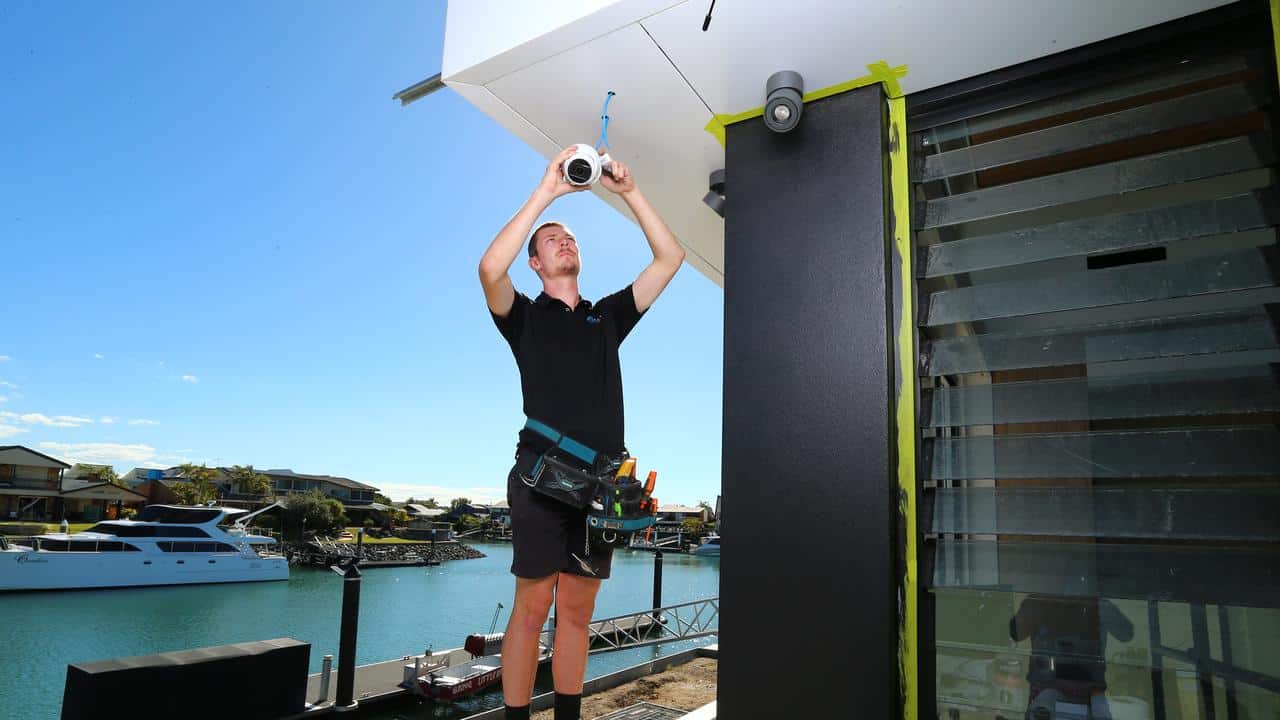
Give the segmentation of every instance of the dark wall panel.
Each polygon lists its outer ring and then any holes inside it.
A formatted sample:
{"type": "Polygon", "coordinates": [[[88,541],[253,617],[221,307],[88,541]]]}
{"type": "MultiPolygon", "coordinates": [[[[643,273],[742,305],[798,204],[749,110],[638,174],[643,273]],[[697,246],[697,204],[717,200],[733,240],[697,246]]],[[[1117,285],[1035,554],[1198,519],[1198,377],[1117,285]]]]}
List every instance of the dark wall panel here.
{"type": "Polygon", "coordinates": [[[718,716],[727,720],[773,717],[842,717],[888,718],[897,714],[896,609],[893,555],[895,509],[891,481],[889,304],[886,289],[886,125],[884,96],[878,84],[810,103],[798,128],[785,136],[770,132],[759,119],[730,125],[727,138],[727,173],[723,461],[723,506],[734,527],[721,566],[721,647],[718,716]]]}

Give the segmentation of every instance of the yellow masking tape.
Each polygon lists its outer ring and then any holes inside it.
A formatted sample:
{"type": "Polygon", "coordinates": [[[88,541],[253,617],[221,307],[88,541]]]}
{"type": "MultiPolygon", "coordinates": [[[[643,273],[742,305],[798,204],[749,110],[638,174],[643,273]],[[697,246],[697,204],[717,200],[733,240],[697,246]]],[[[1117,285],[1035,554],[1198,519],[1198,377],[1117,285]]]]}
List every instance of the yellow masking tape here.
{"type": "MultiPolygon", "coordinates": [[[[886,95],[890,98],[899,98],[903,95],[898,79],[907,75],[907,65],[892,67],[883,59],[867,66],[868,74],[849,81],[806,93],[801,98],[806,103],[879,82],[884,84],[886,95]]],[[[723,147],[725,143],[725,129],[728,125],[761,116],[765,108],[761,107],[734,114],[715,114],[704,129],[714,135],[723,147]]]]}
{"type": "Polygon", "coordinates": [[[890,179],[893,225],[893,245],[896,281],[894,300],[898,305],[896,334],[897,364],[897,386],[895,394],[897,449],[897,490],[899,519],[905,529],[905,575],[903,579],[903,614],[899,628],[899,667],[900,687],[903,699],[903,720],[916,720],[919,700],[918,653],[918,563],[916,501],[916,440],[917,436],[915,410],[915,344],[910,231],[911,208],[910,183],[907,171],[908,163],[905,101],[900,95],[889,99],[890,179]]]}
{"type": "Polygon", "coordinates": [[[1273,43],[1277,64],[1277,68],[1280,68],[1280,0],[1271,0],[1270,5],[1273,35],[1273,43]]]}

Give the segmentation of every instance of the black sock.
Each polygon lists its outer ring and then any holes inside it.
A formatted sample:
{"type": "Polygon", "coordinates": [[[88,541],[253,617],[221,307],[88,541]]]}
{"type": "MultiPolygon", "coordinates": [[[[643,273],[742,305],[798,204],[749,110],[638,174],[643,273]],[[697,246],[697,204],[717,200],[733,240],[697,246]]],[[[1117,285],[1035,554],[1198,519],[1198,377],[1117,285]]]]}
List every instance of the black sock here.
{"type": "Polygon", "coordinates": [[[554,720],[580,720],[580,714],[581,694],[564,694],[557,692],[555,693],[554,716],[554,720]]]}
{"type": "Polygon", "coordinates": [[[505,716],[506,720],[529,720],[530,716],[530,705],[515,707],[507,705],[505,708],[505,716]]]}

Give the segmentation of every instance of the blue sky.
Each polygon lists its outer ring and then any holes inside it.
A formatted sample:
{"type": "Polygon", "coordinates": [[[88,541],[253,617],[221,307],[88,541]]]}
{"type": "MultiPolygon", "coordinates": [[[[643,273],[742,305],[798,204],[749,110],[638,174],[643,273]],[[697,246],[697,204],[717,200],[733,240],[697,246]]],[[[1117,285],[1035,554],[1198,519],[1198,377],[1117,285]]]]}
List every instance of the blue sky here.
{"type": "MultiPolygon", "coordinates": [[[[22,444],[70,461],[111,462],[118,470],[193,461],[344,475],[374,484],[391,496],[499,498],[522,416],[516,366],[487,314],[474,269],[489,240],[531,192],[546,164],[541,157],[449,90],[402,109],[390,94],[439,70],[445,3],[0,3],[0,369],[0,444],[22,444]]],[[[723,293],[687,265],[622,347],[629,445],[643,469],[659,469],[658,496],[665,502],[713,501],[719,491],[723,293]]],[[[568,221],[583,247],[582,294],[594,299],[629,283],[651,257],[639,228],[589,193],[562,198],[547,215],[568,221]]],[[[532,295],[541,288],[531,270],[517,262],[515,284],[532,295]]]]}

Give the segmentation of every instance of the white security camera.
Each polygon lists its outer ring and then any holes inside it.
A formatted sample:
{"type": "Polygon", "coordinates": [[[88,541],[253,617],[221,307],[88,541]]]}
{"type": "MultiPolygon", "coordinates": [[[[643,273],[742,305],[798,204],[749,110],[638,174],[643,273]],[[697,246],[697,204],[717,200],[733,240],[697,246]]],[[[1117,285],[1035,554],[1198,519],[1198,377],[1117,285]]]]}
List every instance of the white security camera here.
{"type": "Polygon", "coordinates": [[[600,155],[595,148],[589,145],[579,143],[574,146],[575,152],[562,166],[564,179],[569,183],[576,186],[587,186],[596,183],[600,178],[602,172],[611,172],[612,166],[612,159],[607,153],[600,155]]]}

